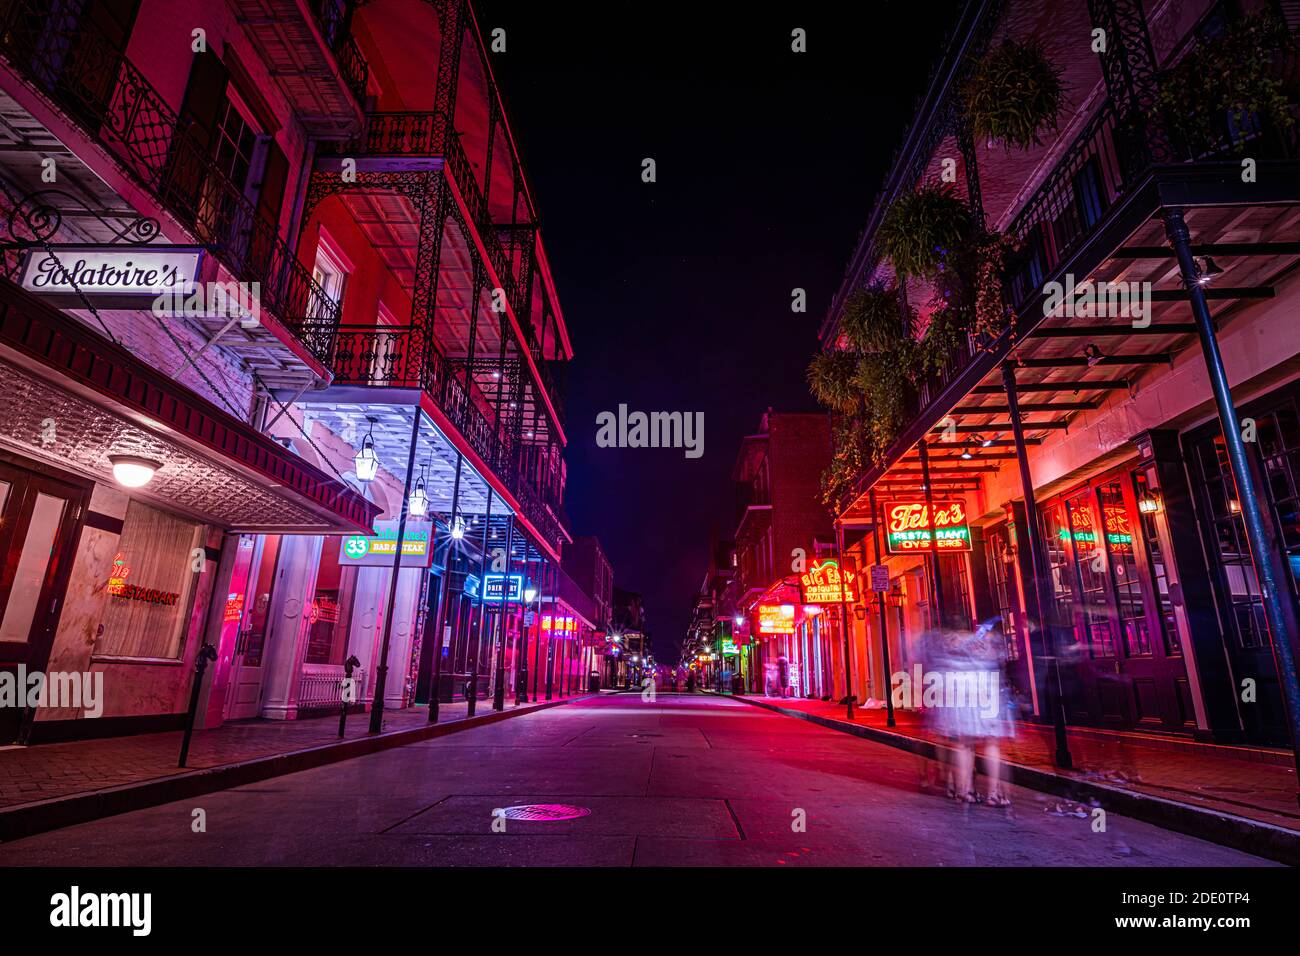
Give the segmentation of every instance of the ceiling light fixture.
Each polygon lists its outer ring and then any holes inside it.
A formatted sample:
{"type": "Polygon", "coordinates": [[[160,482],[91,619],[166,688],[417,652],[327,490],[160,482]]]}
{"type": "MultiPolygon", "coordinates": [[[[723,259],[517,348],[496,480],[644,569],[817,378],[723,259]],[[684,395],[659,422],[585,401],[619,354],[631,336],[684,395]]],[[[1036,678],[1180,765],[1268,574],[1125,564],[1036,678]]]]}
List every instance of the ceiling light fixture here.
{"type": "Polygon", "coordinates": [[[127,455],[110,455],[109,460],[111,464],[114,478],[120,485],[130,488],[136,488],[143,487],[151,481],[155,473],[162,465],[158,462],[143,457],[127,455]]]}

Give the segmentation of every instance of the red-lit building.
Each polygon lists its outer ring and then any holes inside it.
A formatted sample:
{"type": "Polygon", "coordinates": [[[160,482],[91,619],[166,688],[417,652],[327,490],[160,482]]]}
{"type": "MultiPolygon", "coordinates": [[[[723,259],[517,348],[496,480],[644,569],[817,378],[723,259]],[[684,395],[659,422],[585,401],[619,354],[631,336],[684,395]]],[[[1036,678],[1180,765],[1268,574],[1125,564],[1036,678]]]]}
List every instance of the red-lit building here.
{"type": "Polygon", "coordinates": [[[786,413],[769,410],[761,418],[758,430],[743,439],[731,474],[737,493],[733,570],[718,604],[730,612],[730,620],[722,620],[709,639],[708,655],[717,654],[718,672],[727,680],[739,666],[749,691],[781,693],[775,682],[784,679],[785,693],[805,697],[831,698],[836,650],[840,609],[801,603],[800,576],[831,558],[832,530],[830,516],[818,498],[820,477],[830,459],[830,429],[827,415],[815,413],[786,413]]]}
{"type": "MultiPolygon", "coordinates": [[[[855,625],[856,695],[882,697],[888,683],[881,652],[887,645],[893,673],[911,667],[924,632],[996,619],[1005,638],[1009,672],[1025,714],[1040,720],[1163,733],[1224,742],[1286,743],[1298,717],[1283,704],[1300,644],[1295,611],[1300,548],[1296,485],[1300,342],[1294,333],[1300,171],[1294,122],[1215,108],[1212,92],[1171,112],[1160,97],[1185,79],[1179,67],[1222,55],[1224,40],[1279,12],[1293,48],[1299,23],[1285,4],[1199,1],[1174,4],[1013,0],[967,5],[884,186],[821,334],[827,354],[847,349],[846,310],[862,290],[885,290],[899,301],[904,334],[923,343],[941,302],[937,277],[913,274],[900,281],[881,228],[893,206],[919,189],[938,187],[961,199],[975,228],[1006,238],[1012,248],[1000,276],[1005,325],[963,328],[941,363],[906,388],[898,430],[874,449],[837,501],[837,521],[856,566],[883,565],[888,588],[855,625]],[[1032,41],[1060,74],[1065,100],[1037,143],[1021,149],[976,136],[960,91],[1005,42],[1032,41]],[[1102,283],[1134,289],[1149,312],[1136,316],[1063,305],[1058,291],[1102,283]],[[1100,47],[1077,38],[1102,35],[1100,47]]],[[[1291,87],[1290,117],[1300,117],[1291,87]]]]}
{"type": "Polygon", "coordinates": [[[24,713],[0,733],[35,740],[176,726],[183,714],[198,648],[207,641],[218,654],[204,681],[200,725],[247,717],[289,718],[339,707],[345,663],[355,657],[358,704],[372,705],[386,664],[382,699],[389,707],[492,688],[499,702],[525,675],[524,591],[552,589],[565,541],[561,369],[572,355],[536,212],[478,23],[464,0],[228,0],[96,0],[64,5],[18,0],[0,5],[0,172],[6,216],[0,366],[11,401],[0,424],[0,489],[10,576],[0,582],[0,667],[105,671],[106,715],[94,724],[77,711],[24,713]],[[114,479],[111,456],[146,458],[156,470],[149,484],[130,490],[114,479]],[[105,589],[117,567],[164,603],[146,605],[105,589]],[[238,315],[212,306],[218,282],[255,306],[238,315]],[[176,290],[208,291],[202,303],[176,290]],[[42,599],[23,603],[27,584],[42,599]]]}

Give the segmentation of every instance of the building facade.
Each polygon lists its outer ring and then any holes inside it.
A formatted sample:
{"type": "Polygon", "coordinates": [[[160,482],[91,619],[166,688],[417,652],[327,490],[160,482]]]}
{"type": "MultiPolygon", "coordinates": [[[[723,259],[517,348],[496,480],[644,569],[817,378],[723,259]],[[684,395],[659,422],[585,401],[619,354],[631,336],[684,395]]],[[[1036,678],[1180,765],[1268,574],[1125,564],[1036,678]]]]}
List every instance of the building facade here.
{"type": "Polygon", "coordinates": [[[1045,722],[1155,732],[1232,743],[1292,743],[1297,704],[1295,680],[1297,570],[1300,566],[1295,474],[1300,345],[1288,320],[1300,299],[1296,275],[1300,191],[1294,83],[1284,110],[1248,115],[1215,105],[1212,96],[1169,109],[1189,70],[1204,72],[1244,37],[1281,34],[1295,48],[1295,13],[1269,3],[1008,2],[969,3],[881,194],[821,335],[827,357],[851,353],[849,317],[868,296],[890,295],[910,347],[940,347],[926,340],[946,319],[941,270],[900,271],[884,225],[894,204],[930,189],[960,200],[974,233],[1009,250],[996,273],[997,320],[961,326],[944,357],[907,384],[896,429],[875,441],[854,469],[852,439],[836,443],[851,478],[831,492],[848,562],[874,576],[881,590],[866,589],[853,639],[858,699],[884,696],[890,674],[912,667],[926,632],[988,624],[1002,634],[1010,679],[1024,716],[1045,722]],[[1024,149],[978,138],[959,92],[991,54],[1031,41],[1060,73],[1065,98],[1052,124],[1024,149]],[[1072,39],[1099,33],[1107,39],[1098,49],[1072,39]]]}
{"type": "Polygon", "coordinates": [[[496,704],[522,680],[528,657],[525,592],[552,588],[565,541],[561,368],[572,355],[530,193],[477,21],[465,1],[233,0],[223,3],[85,0],[55,5],[19,0],[0,6],[0,105],[4,106],[5,312],[2,364],[17,413],[5,411],[0,451],[7,548],[18,573],[0,585],[7,620],[0,667],[104,670],[108,722],[45,706],[11,721],[5,735],[44,739],[175,725],[184,709],[199,648],[210,644],[217,656],[203,678],[199,725],[252,717],[292,718],[341,704],[396,706],[490,689],[496,704]],[[111,477],[121,457],[151,462],[155,477],[136,490],[111,477]],[[40,602],[20,597],[37,584],[40,602]]]}

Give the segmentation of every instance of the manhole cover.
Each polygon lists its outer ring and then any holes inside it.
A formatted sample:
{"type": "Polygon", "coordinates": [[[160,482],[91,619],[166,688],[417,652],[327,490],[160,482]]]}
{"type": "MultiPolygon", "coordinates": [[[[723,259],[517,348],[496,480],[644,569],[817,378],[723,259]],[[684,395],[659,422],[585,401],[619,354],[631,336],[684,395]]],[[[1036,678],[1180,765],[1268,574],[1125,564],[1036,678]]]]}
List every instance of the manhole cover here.
{"type": "Polygon", "coordinates": [[[531,804],[504,808],[502,814],[506,819],[513,820],[537,822],[547,822],[568,820],[584,817],[590,814],[590,809],[570,805],[556,804],[531,804]]]}

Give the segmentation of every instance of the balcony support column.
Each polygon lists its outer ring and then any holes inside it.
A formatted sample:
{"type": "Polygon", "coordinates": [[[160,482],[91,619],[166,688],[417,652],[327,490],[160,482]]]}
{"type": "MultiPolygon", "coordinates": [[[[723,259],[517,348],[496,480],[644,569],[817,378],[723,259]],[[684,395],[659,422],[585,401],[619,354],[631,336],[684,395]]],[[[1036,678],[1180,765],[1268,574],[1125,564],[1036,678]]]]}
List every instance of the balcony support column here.
{"type": "MultiPolygon", "coordinates": [[[[878,592],[879,603],[879,619],[882,665],[884,673],[884,693],[888,727],[896,726],[892,693],[892,681],[887,616],[888,591],[878,592]]],[[[873,529],[873,544],[878,564],[885,565],[885,559],[880,540],[880,513],[873,488],[869,493],[869,500],[873,529]]]]}
{"type": "MultiPolygon", "coordinates": [[[[937,629],[942,630],[948,626],[950,622],[945,607],[942,576],[935,529],[931,525],[929,552],[931,560],[933,601],[936,619],[937,629]]],[[[933,493],[929,462],[928,443],[924,438],[917,443],[920,460],[927,512],[927,521],[933,524],[935,511],[933,499],[933,493]]]]}
{"type": "Polygon", "coordinates": [[[967,198],[972,222],[976,233],[983,233],[986,227],[986,219],[982,199],[982,194],[979,176],[976,148],[970,123],[963,115],[957,118],[957,140],[962,159],[967,191],[967,198]]]}
{"type": "Polygon", "coordinates": [[[507,633],[507,620],[510,603],[509,599],[512,549],[513,549],[514,517],[512,513],[508,516],[501,607],[497,631],[498,637],[496,647],[496,673],[493,692],[493,710],[503,711],[505,703],[505,681],[504,656],[507,633]]]}
{"type": "Polygon", "coordinates": [[[487,496],[481,544],[482,557],[479,568],[479,594],[477,618],[475,623],[473,609],[471,609],[471,618],[469,660],[470,679],[466,694],[468,708],[467,715],[473,716],[476,708],[479,665],[483,643],[482,634],[486,618],[485,583],[486,574],[490,567],[489,546],[489,533],[494,491],[491,485],[487,483],[487,496]]]}
{"type": "MultiPolygon", "coordinates": [[[[530,610],[534,615],[535,622],[540,628],[540,612],[532,607],[532,602],[524,601],[524,619],[521,625],[520,651],[517,668],[515,706],[528,703],[529,699],[527,690],[528,670],[528,642],[529,632],[526,617],[530,610]]],[[[522,583],[525,594],[529,586],[529,568],[531,563],[525,553],[522,583]]],[[[541,605],[540,579],[534,589],[534,600],[538,610],[541,605]]]]}
{"type": "Polygon", "coordinates": [[[440,43],[436,76],[435,99],[434,141],[436,152],[444,153],[447,136],[454,135],[454,119],[458,85],[460,57],[463,43],[465,16],[465,0],[436,0],[433,4],[438,24],[440,43]]]}
{"type": "Polygon", "coordinates": [[[453,569],[458,548],[456,538],[451,534],[458,520],[459,496],[463,457],[457,450],[447,549],[439,605],[435,616],[433,637],[435,641],[434,654],[433,681],[429,702],[428,723],[436,723],[439,718],[439,704],[442,693],[442,662],[444,650],[443,635],[450,602],[450,594],[453,569]]]}
{"type": "Polygon", "coordinates": [[[1296,658],[1300,643],[1300,617],[1281,538],[1257,457],[1246,450],[1209,307],[1190,245],[1190,233],[1181,209],[1164,209],[1165,232],[1178,261],[1183,282],[1188,291],[1192,311],[1218,413],[1251,554],[1252,565],[1258,581],[1297,766],[1300,770],[1300,682],[1297,678],[1296,658]]]}
{"type": "Polygon", "coordinates": [[[1044,651],[1046,708],[1053,722],[1056,766],[1069,770],[1073,764],[1066,737],[1064,699],[1059,668],[1059,642],[1056,628],[1052,620],[1053,596],[1050,590],[1046,551],[1018,405],[1015,365],[1007,361],[1001,368],[1010,410],[1010,420],[1015,446],[1026,515],[1024,541],[1029,550],[1034,598],[1038,612],[1038,624],[1044,651]]]}
{"type": "Polygon", "coordinates": [[[409,508],[408,507],[422,415],[420,408],[417,404],[413,409],[413,423],[408,455],[408,459],[400,509],[395,552],[384,614],[380,656],[375,673],[376,678],[368,733],[378,734],[382,728],[385,689],[394,610],[409,508]]]}

